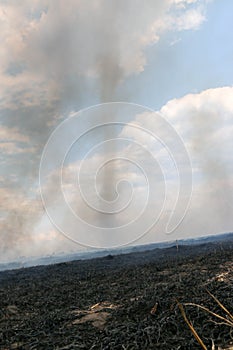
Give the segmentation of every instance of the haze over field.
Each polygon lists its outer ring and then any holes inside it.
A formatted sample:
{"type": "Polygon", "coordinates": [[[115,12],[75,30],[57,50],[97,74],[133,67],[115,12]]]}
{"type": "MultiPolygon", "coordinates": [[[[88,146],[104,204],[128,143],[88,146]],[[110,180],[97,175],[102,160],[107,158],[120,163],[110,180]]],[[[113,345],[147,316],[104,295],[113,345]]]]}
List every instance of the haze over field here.
{"type": "MultiPolygon", "coordinates": [[[[0,261],[11,260],[19,256],[42,255],[86,249],[60,233],[47,217],[41,201],[39,182],[39,166],[44,147],[55,128],[68,117],[73,121],[80,110],[96,104],[122,101],[146,106],[123,107],[119,104],[110,105],[85,112],[77,120],[76,129],[67,127],[66,133],[61,133],[43,175],[42,190],[48,194],[50,202],[49,208],[62,220],[63,225],[78,234],[71,239],[90,246],[110,246],[135,240],[135,231],[130,225],[122,237],[116,240],[117,230],[110,234],[110,228],[122,226],[134,220],[147,203],[148,192],[154,196],[146,207],[147,220],[158,214],[164,197],[163,186],[167,188],[166,202],[159,220],[150,231],[133,244],[139,244],[199,236],[233,230],[233,154],[233,66],[232,19],[233,3],[226,0],[131,0],[121,1],[95,0],[63,1],[37,0],[29,1],[1,0],[0,5],[0,36],[1,40],[0,61],[0,146],[1,150],[0,189],[0,261]],[[193,187],[191,203],[183,221],[169,236],[166,232],[166,225],[176,203],[181,175],[188,181],[182,184],[183,191],[177,205],[181,210],[189,194],[188,165],[181,156],[177,142],[167,128],[163,128],[158,115],[166,120],[182,139],[190,158],[193,177],[193,187]],[[71,220],[59,198],[57,185],[61,169],[56,166],[56,158],[75,134],[90,127],[95,119],[101,118],[103,124],[122,119],[125,125],[104,126],[84,135],[70,147],[62,169],[64,198],[77,215],[93,226],[93,238],[85,231],[82,223],[76,224],[71,220]],[[101,214],[105,209],[120,211],[118,215],[101,214]],[[169,145],[168,149],[151,135],[152,130],[164,143],[169,145]],[[148,180],[151,176],[157,187],[148,189],[148,180]],[[102,234],[95,235],[96,226],[106,227],[102,234]],[[117,198],[118,193],[120,202],[102,202],[101,197],[111,201],[117,198]],[[91,211],[89,204],[96,206],[99,211],[91,211]],[[130,197],[134,204],[127,206],[130,197]],[[134,126],[143,125],[145,131],[134,126]],[[83,199],[83,193],[88,200],[87,205],[83,199]],[[78,183],[77,174],[79,170],[81,175],[78,183]],[[175,158],[175,166],[169,150],[175,158]],[[127,211],[119,210],[126,205],[127,211]]],[[[145,220],[136,225],[139,231],[143,232],[145,220]]]]}

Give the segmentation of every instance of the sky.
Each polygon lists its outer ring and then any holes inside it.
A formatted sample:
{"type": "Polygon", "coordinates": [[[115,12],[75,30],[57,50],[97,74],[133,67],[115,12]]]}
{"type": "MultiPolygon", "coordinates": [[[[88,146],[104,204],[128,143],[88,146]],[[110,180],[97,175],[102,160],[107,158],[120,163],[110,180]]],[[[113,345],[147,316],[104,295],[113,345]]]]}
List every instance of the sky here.
{"type": "Polygon", "coordinates": [[[195,237],[233,231],[233,178],[232,134],[233,130],[233,47],[231,34],[233,30],[233,3],[228,0],[110,0],[54,0],[0,0],[0,163],[0,262],[24,257],[72,252],[94,248],[114,247],[195,237]]]}

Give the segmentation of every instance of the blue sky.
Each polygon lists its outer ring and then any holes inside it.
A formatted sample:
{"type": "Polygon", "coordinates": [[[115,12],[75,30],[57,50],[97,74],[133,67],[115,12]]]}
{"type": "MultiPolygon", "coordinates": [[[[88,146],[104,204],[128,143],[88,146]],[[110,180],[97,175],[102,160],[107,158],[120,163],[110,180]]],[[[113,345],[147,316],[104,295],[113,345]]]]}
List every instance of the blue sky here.
{"type": "Polygon", "coordinates": [[[132,161],[147,169],[149,180],[152,173],[156,182],[151,184],[151,194],[155,189],[154,184],[158,185],[154,199],[147,208],[147,219],[136,221],[139,235],[143,233],[145,221],[150,221],[162,202],[162,177],[159,169],[146,155],[149,150],[163,170],[168,194],[164,211],[154,228],[135,244],[210,234],[232,230],[233,224],[231,216],[233,200],[232,150],[233,114],[233,19],[233,2],[228,0],[181,0],[147,1],[137,0],[115,1],[101,0],[75,1],[23,0],[19,1],[0,1],[0,37],[2,43],[0,73],[0,138],[1,160],[0,183],[0,224],[1,228],[0,249],[2,259],[13,259],[21,255],[42,255],[62,251],[75,251],[84,248],[73,241],[89,246],[101,246],[131,242],[135,239],[135,226],[120,234],[120,229],[114,231],[114,240],[107,230],[94,231],[97,225],[122,225],[139,213],[147,194],[146,182],[138,167],[132,166],[132,161]],[[136,199],[136,204],[130,204],[127,211],[110,219],[109,213],[102,219],[83,202],[82,191],[86,194],[90,207],[93,203],[101,208],[117,207],[118,203],[105,203],[96,195],[94,186],[95,174],[101,175],[95,183],[99,194],[107,197],[117,195],[116,184],[124,180],[119,186],[119,203],[126,203],[129,188],[135,187],[132,197],[136,199]],[[189,166],[184,150],[188,152],[193,174],[193,187],[191,205],[181,225],[170,236],[166,234],[166,227],[180,189],[181,196],[178,202],[176,216],[180,216],[189,195],[189,166]],[[49,150],[42,188],[49,201],[47,208],[43,207],[40,195],[39,176],[40,163],[43,150],[55,129],[54,143],[49,150]],[[97,123],[112,123],[121,121],[121,126],[97,129],[70,148],[69,141],[97,123]],[[56,216],[63,227],[72,227],[72,240],[68,239],[69,232],[60,233],[55,224],[51,224],[45,209],[56,216]],[[92,223],[91,230],[71,218],[70,207],[77,211],[85,221],[92,223]],[[146,106],[128,105],[107,105],[76,113],[95,104],[121,101],[146,106]],[[125,164],[118,160],[101,173],[103,163],[115,157],[127,159],[125,164]],[[60,176],[62,170],[64,177],[63,187],[66,203],[60,193],[60,176]],[[56,162],[63,154],[67,146],[67,160],[60,169],[61,162],[56,162]],[[84,168],[82,185],[77,183],[77,172],[84,168]],[[118,145],[107,141],[112,137],[118,139],[118,145]],[[66,130],[60,124],[69,117],[66,130]],[[155,112],[164,118],[164,125],[155,112]],[[178,144],[181,137],[184,149],[178,144]],[[129,141],[121,141],[122,135],[129,141]],[[179,188],[181,178],[183,188],[179,188]],[[158,138],[165,143],[158,143],[158,138]]]}
{"type": "Polygon", "coordinates": [[[232,42],[233,22],[232,18],[233,8],[232,2],[227,0],[216,0],[209,3],[207,8],[206,17],[199,30],[192,31],[192,30],[177,32],[168,32],[164,37],[156,46],[152,46],[147,49],[147,64],[143,73],[138,76],[131,77],[127,82],[127,90],[131,90],[136,102],[157,110],[161,108],[168,100],[181,97],[188,93],[194,92],[199,92],[209,88],[227,86],[231,86],[233,79],[233,49],[232,42]],[[174,45],[170,44],[177,41],[174,45]]]}

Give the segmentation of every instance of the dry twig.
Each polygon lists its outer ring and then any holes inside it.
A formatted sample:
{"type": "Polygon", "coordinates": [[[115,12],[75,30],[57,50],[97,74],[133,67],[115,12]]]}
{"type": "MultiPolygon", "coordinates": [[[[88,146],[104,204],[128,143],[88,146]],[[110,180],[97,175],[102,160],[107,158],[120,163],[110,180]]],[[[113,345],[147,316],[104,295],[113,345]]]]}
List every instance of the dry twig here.
{"type": "Polygon", "coordinates": [[[177,303],[183,317],[185,321],[189,327],[195,338],[198,342],[201,345],[202,349],[207,350],[207,348],[199,336],[191,323],[188,319],[185,312],[182,304],[177,300],[177,303]]]}

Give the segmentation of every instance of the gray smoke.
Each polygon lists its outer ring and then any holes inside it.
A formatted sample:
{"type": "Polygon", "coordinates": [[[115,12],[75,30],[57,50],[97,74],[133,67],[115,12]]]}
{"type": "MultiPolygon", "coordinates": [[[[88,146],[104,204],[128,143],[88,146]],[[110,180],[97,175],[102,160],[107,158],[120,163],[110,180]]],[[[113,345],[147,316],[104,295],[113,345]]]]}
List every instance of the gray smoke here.
{"type": "MultiPolygon", "coordinates": [[[[142,72],[146,63],[144,50],[148,45],[158,41],[160,33],[166,29],[165,21],[160,27],[153,24],[164,17],[171,6],[171,1],[149,0],[145,2],[140,0],[114,0],[52,1],[48,0],[34,1],[24,0],[1,4],[4,19],[2,32],[3,44],[1,79],[4,95],[1,99],[1,109],[2,123],[10,128],[16,128],[29,138],[29,144],[22,144],[16,140],[15,143],[21,152],[16,157],[6,156],[7,161],[4,161],[5,181],[9,174],[16,173],[16,180],[12,180],[7,188],[13,191],[7,210],[9,214],[4,213],[1,221],[2,229],[5,233],[1,237],[1,251],[5,254],[19,246],[19,251],[23,250],[23,242],[32,240],[31,229],[40,221],[41,211],[37,209],[40,198],[38,191],[38,173],[40,158],[45,144],[54,128],[72,112],[96,103],[114,101],[118,99],[120,85],[126,77],[142,72]],[[27,205],[21,205],[22,198],[27,198],[27,205]]],[[[103,173],[102,196],[110,200],[109,191],[115,184],[115,170],[113,165],[103,173]]],[[[103,132],[103,140],[109,139],[112,134],[107,127],[103,132]]],[[[111,116],[102,115],[103,122],[108,122],[111,116]]],[[[175,23],[170,14],[168,28],[175,23]]],[[[116,150],[105,149],[107,153],[115,154],[116,150]]],[[[183,25],[179,24],[176,29],[181,30],[183,25]]]]}

